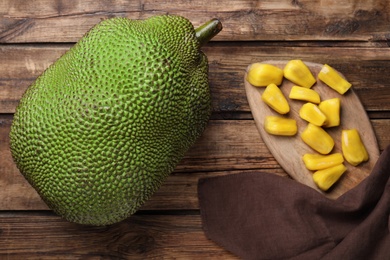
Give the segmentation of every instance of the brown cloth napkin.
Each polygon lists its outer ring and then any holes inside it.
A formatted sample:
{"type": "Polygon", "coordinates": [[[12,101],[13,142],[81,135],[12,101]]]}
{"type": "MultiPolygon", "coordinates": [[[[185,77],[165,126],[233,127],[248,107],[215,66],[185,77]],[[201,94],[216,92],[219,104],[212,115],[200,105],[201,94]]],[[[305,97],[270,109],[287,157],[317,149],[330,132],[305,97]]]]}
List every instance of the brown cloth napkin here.
{"type": "Polygon", "coordinates": [[[386,260],[390,259],[390,145],[381,155],[370,175],[357,186],[344,194],[336,200],[331,200],[314,190],[293,180],[267,173],[247,173],[200,179],[198,185],[198,193],[203,226],[206,236],[221,246],[243,259],[373,259],[386,260]]]}

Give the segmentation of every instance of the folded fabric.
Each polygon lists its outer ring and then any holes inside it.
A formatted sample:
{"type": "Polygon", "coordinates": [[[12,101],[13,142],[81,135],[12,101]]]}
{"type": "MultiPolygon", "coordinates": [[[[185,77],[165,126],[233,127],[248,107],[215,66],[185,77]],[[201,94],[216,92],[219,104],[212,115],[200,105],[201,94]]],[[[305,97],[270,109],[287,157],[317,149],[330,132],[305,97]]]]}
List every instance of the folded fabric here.
{"type": "Polygon", "coordinates": [[[313,189],[290,179],[267,173],[246,173],[200,179],[198,185],[198,192],[203,228],[207,237],[234,254],[243,259],[379,259],[390,259],[390,145],[382,153],[370,175],[358,185],[335,200],[329,199],[313,189]]]}

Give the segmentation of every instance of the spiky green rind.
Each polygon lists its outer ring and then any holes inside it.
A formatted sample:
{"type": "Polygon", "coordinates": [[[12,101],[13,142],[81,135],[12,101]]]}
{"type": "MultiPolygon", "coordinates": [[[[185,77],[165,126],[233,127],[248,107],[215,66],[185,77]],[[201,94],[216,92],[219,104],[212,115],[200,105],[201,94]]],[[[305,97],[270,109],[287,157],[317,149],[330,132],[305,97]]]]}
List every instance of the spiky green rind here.
{"type": "Polygon", "coordinates": [[[177,16],[157,16],[143,21],[118,18],[105,20],[95,26],[73,47],[44,72],[25,92],[15,113],[10,135],[12,156],[21,172],[49,206],[57,213],[69,221],[91,225],[107,225],[123,220],[136,211],[160,186],[162,182],[173,170],[188,149],[203,132],[210,114],[210,96],[207,73],[208,69],[206,56],[199,50],[199,44],[193,26],[187,19],[177,16]]]}

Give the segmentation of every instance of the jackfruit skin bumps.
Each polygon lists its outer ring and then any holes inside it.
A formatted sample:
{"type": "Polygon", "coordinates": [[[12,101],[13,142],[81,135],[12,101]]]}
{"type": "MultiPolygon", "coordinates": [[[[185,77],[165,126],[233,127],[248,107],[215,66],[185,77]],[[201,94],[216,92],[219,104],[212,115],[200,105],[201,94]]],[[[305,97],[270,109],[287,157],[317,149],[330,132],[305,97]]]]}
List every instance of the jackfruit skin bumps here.
{"type": "Polygon", "coordinates": [[[15,113],[10,135],[12,157],[20,171],[52,210],[69,221],[89,225],[106,225],[118,222],[133,214],[160,186],[166,177],[170,174],[189,148],[202,133],[208,121],[211,110],[207,58],[202,52],[192,24],[185,18],[177,16],[156,16],[145,20],[132,20],[125,18],[115,18],[104,20],[91,29],[83,38],[44,72],[25,92],[15,113]]]}

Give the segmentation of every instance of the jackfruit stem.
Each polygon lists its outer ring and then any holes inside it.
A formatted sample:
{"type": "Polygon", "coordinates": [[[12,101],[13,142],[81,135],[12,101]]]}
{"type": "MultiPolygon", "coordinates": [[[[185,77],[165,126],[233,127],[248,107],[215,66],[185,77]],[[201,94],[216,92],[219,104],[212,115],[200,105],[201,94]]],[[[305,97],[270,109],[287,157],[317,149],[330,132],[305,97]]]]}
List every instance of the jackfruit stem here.
{"type": "Polygon", "coordinates": [[[217,19],[215,18],[211,20],[202,25],[196,29],[195,28],[196,36],[198,39],[201,46],[202,46],[208,42],[222,30],[222,23],[217,19]]]}

